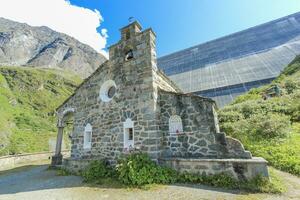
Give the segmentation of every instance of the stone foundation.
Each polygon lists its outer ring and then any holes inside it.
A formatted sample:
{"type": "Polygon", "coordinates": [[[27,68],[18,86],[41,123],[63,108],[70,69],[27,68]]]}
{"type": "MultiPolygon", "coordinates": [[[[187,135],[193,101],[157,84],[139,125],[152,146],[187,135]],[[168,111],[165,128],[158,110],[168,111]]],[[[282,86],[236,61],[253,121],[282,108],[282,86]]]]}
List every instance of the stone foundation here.
{"type": "MultiPolygon", "coordinates": [[[[254,157],[251,159],[201,159],[179,158],[160,158],[158,162],[161,165],[169,167],[181,172],[186,172],[195,173],[203,175],[210,175],[222,173],[226,173],[232,176],[236,179],[241,180],[248,180],[260,175],[268,178],[269,176],[267,165],[267,161],[260,157],[254,157]]],[[[91,161],[96,159],[74,159],[68,158],[63,160],[63,167],[72,172],[77,173],[83,170],[88,166],[91,161]]]]}
{"type": "MultiPolygon", "coordinates": [[[[37,153],[27,153],[23,154],[15,155],[4,156],[0,157],[0,171],[4,170],[8,170],[14,168],[25,165],[30,165],[34,162],[39,162],[43,160],[48,160],[52,157],[53,153],[54,152],[39,152],[37,153]]],[[[70,156],[70,152],[67,150],[65,150],[61,152],[65,158],[70,156]]]]}
{"type": "Polygon", "coordinates": [[[161,165],[167,166],[182,172],[198,173],[204,175],[210,175],[222,173],[226,173],[233,176],[235,178],[241,180],[248,180],[260,175],[265,177],[269,177],[267,165],[267,161],[262,158],[258,157],[254,157],[251,159],[200,159],[178,158],[162,158],[158,160],[161,165]]]}
{"type": "Polygon", "coordinates": [[[74,173],[77,173],[85,169],[91,162],[92,161],[96,159],[79,159],[65,158],[67,159],[63,159],[63,168],[64,168],[74,173]]]}
{"type": "Polygon", "coordinates": [[[51,166],[58,166],[62,164],[62,160],[63,158],[62,154],[58,154],[60,155],[56,155],[52,156],[51,162],[51,166]]]}

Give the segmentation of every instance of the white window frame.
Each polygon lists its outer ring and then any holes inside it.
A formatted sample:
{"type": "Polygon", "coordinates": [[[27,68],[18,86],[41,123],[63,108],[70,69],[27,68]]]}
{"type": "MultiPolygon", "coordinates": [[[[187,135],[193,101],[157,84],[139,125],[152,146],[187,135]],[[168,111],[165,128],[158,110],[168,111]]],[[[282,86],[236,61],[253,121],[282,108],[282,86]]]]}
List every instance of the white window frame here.
{"type": "Polygon", "coordinates": [[[84,137],[83,148],[86,149],[91,149],[92,143],[92,128],[91,124],[88,123],[85,127],[84,133],[84,137]]]}
{"type": "Polygon", "coordinates": [[[117,87],[114,81],[112,80],[107,80],[109,81],[105,81],[102,85],[100,89],[99,95],[99,99],[104,102],[108,102],[111,101],[117,92],[117,87]],[[108,94],[108,92],[111,87],[115,87],[116,89],[116,91],[113,97],[109,97],[108,94]]]}
{"type": "Polygon", "coordinates": [[[134,129],[134,121],[133,121],[129,118],[127,118],[125,122],[123,124],[124,128],[123,139],[124,145],[124,149],[128,149],[129,150],[130,148],[134,148],[134,134],[135,136],[134,129]],[[129,129],[132,129],[132,140],[129,140],[129,129]]]}
{"type": "Polygon", "coordinates": [[[181,134],[183,133],[183,127],[181,117],[177,115],[172,115],[171,117],[170,115],[169,122],[169,133],[170,135],[181,134]]]}

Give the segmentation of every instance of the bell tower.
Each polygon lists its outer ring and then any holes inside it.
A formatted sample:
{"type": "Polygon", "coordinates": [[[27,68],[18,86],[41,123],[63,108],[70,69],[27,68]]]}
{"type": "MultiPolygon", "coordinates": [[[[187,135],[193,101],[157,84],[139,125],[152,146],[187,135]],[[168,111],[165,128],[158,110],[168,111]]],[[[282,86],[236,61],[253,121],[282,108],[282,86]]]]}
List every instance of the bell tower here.
{"type": "Polygon", "coordinates": [[[141,25],[136,21],[134,21],[134,22],[120,29],[121,33],[121,39],[124,40],[129,40],[130,38],[135,36],[137,34],[135,33],[140,33],[142,29],[141,25]]]}
{"type": "Polygon", "coordinates": [[[131,102],[126,106],[126,110],[137,113],[132,119],[134,126],[134,138],[136,146],[140,146],[142,151],[149,153],[152,158],[157,158],[159,154],[160,141],[159,132],[159,124],[157,108],[157,87],[154,80],[155,80],[157,68],[156,64],[155,35],[151,28],[143,30],[140,24],[136,20],[130,24],[120,29],[121,35],[121,40],[109,48],[109,59],[111,64],[114,68],[115,73],[121,77],[122,82],[118,84],[119,86],[119,91],[122,91],[122,95],[125,97],[124,102],[131,102]],[[151,124],[151,128],[146,129],[142,126],[135,124],[137,121],[141,124],[151,124]]]}
{"type": "Polygon", "coordinates": [[[155,34],[150,27],[149,29],[143,30],[140,24],[136,21],[120,29],[121,34],[121,38],[118,43],[112,45],[109,49],[109,57],[110,61],[113,65],[118,67],[119,71],[125,78],[124,86],[132,87],[133,84],[138,88],[142,88],[139,95],[141,98],[145,95],[148,96],[152,105],[151,106],[154,110],[156,105],[155,104],[157,96],[157,89],[154,83],[155,75],[156,77],[157,68],[155,40],[156,38],[155,34]]]}
{"type": "MultiPolygon", "coordinates": [[[[136,20],[130,24],[120,29],[121,35],[121,40],[117,43],[113,45],[109,48],[109,57],[112,62],[121,64],[122,63],[127,63],[133,61],[149,60],[149,62],[154,61],[155,65],[154,67],[156,68],[156,59],[155,42],[156,36],[152,29],[150,28],[143,31],[141,25],[136,20]]],[[[152,67],[152,63],[147,63],[148,67],[152,67]]]]}

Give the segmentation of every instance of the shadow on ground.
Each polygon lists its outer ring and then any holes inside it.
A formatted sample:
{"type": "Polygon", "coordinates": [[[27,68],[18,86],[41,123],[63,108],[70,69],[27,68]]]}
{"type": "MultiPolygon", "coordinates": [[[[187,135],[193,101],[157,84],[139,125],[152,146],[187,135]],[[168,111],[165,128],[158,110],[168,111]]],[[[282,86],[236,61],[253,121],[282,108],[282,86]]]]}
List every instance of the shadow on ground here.
{"type": "Polygon", "coordinates": [[[32,165],[19,167],[11,170],[0,171],[0,200],[21,200],[25,199],[36,200],[50,200],[54,199],[75,200],[89,199],[106,200],[108,199],[113,200],[130,200],[134,199],[145,200],[152,199],[167,200],[171,199],[173,200],[200,199],[213,200],[218,199],[229,200],[236,199],[234,200],[249,199],[253,200],[270,199],[279,199],[300,199],[300,179],[287,173],[277,171],[281,177],[282,176],[288,185],[288,191],[282,195],[262,194],[250,194],[235,190],[230,190],[194,184],[156,185],[142,189],[126,188],[119,184],[104,183],[103,185],[83,184],[81,177],[75,176],[58,176],[57,171],[48,169],[49,164],[42,163],[29,163],[32,165]]]}
{"type": "Polygon", "coordinates": [[[72,176],[57,176],[57,172],[54,170],[48,170],[48,165],[39,165],[37,166],[25,166],[16,168],[11,170],[1,171],[0,174],[0,194],[12,194],[22,192],[50,189],[58,188],[77,187],[82,186],[82,181],[80,177],[72,176]]]}

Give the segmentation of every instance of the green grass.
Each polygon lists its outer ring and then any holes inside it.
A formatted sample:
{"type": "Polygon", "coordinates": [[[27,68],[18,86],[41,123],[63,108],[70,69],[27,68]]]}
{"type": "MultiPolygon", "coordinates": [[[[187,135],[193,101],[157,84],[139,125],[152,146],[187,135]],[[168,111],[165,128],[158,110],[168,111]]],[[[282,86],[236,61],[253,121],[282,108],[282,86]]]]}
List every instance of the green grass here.
{"type": "Polygon", "coordinates": [[[38,69],[26,67],[0,67],[0,151],[0,155],[16,154],[21,153],[44,151],[49,151],[49,145],[48,143],[50,138],[55,138],[56,134],[56,126],[55,109],[70,95],[81,81],[81,79],[77,76],[64,71],[50,69],[38,69]]]}
{"type": "Polygon", "coordinates": [[[263,157],[273,166],[278,169],[300,176],[300,57],[298,56],[287,66],[280,76],[269,85],[254,89],[245,94],[240,96],[231,104],[218,111],[221,130],[227,134],[241,140],[246,149],[250,150],[254,156],[259,156],[263,157]],[[279,85],[282,95],[264,100],[262,99],[262,93],[266,92],[272,85],[279,85]]]}
{"type": "Polygon", "coordinates": [[[60,168],[56,170],[57,176],[69,176],[73,174],[67,170],[63,168],[60,168]]]}
{"type": "Polygon", "coordinates": [[[300,123],[293,124],[293,129],[290,135],[286,139],[279,141],[258,141],[251,143],[251,141],[247,142],[246,146],[254,155],[263,157],[268,160],[269,164],[280,170],[288,172],[293,174],[300,175],[300,123]]]}
{"type": "MultiPolygon", "coordinates": [[[[265,179],[254,179],[250,181],[246,181],[242,182],[234,181],[230,183],[223,183],[227,180],[222,177],[222,174],[220,179],[220,175],[212,176],[210,181],[203,182],[199,182],[195,181],[191,182],[190,181],[178,182],[176,184],[180,183],[181,184],[198,184],[205,185],[217,188],[223,188],[231,190],[238,190],[249,193],[261,193],[280,194],[286,192],[287,188],[282,177],[279,177],[277,173],[271,168],[269,168],[270,177],[269,181],[265,179]],[[211,181],[213,179],[218,181],[211,181]]],[[[137,188],[144,190],[147,190],[155,188],[159,188],[164,185],[169,185],[167,184],[155,184],[155,183],[138,186],[127,185],[119,181],[117,178],[101,178],[96,181],[88,182],[88,184],[95,186],[100,185],[107,188],[126,188],[130,189],[137,188]]],[[[68,172],[64,172],[58,171],[58,176],[67,176],[72,175],[68,172]]],[[[191,174],[196,180],[196,175],[191,174]]]]}

